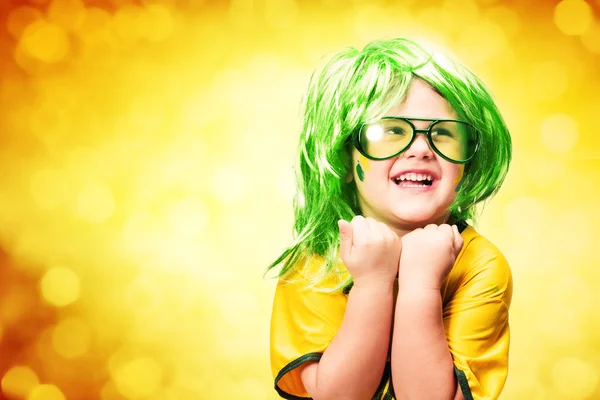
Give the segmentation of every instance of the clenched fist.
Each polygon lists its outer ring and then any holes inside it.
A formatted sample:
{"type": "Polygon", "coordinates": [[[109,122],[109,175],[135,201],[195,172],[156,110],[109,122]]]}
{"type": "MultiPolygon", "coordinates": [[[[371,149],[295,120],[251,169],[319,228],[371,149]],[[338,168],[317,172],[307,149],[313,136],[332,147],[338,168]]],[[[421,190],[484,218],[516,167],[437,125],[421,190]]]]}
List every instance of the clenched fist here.
{"type": "Polygon", "coordinates": [[[400,285],[420,289],[441,289],[442,283],[452,268],[456,259],[463,245],[463,240],[455,225],[442,224],[438,226],[432,224],[410,232],[402,237],[402,253],[400,261],[399,281],[400,285]]]}
{"type": "Polygon", "coordinates": [[[355,286],[378,284],[393,284],[398,271],[402,242],[398,235],[386,225],[371,218],[366,218],[362,216],[355,216],[350,223],[341,219],[338,223],[340,231],[340,252],[342,260],[353,278],[355,286]]]}

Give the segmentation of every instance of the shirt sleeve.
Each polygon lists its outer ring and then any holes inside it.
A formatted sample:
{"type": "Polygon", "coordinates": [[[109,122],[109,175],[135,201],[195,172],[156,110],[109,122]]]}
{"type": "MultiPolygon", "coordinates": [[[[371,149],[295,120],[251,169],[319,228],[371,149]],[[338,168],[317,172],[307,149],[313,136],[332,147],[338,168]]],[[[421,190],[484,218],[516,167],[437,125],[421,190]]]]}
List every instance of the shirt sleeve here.
{"type": "Polygon", "coordinates": [[[456,291],[444,309],[444,322],[447,340],[454,360],[455,372],[465,400],[497,399],[502,391],[508,372],[508,357],[510,337],[508,315],[512,294],[512,278],[509,266],[503,255],[494,247],[478,254],[473,260],[474,266],[461,279],[456,291]]]}
{"type": "Polygon", "coordinates": [[[288,399],[309,399],[310,395],[306,391],[300,377],[298,367],[306,362],[319,360],[339,329],[345,312],[347,297],[339,291],[332,293],[326,293],[297,282],[287,282],[280,279],[276,288],[271,321],[270,346],[271,369],[275,380],[275,388],[281,397],[288,399]]]}

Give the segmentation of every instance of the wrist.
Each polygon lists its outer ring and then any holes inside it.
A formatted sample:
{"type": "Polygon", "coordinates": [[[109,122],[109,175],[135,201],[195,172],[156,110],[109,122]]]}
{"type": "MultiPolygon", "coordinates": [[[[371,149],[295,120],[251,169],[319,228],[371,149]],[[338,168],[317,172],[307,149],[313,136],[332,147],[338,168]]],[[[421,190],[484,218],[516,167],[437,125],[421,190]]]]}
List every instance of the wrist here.
{"type": "Polygon", "coordinates": [[[417,268],[403,268],[401,266],[398,277],[398,280],[400,287],[406,287],[407,290],[430,291],[440,291],[444,280],[443,277],[436,276],[430,272],[435,270],[426,266],[420,266],[417,268]]]}
{"type": "Polygon", "coordinates": [[[423,286],[419,286],[410,284],[400,284],[397,297],[398,301],[403,301],[420,304],[436,304],[441,301],[441,290],[436,288],[423,286]]]}
{"type": "Polygon", "coordinates": [[[395,283],[395,277],[390,278],[360,277],[354,279],[353,289],[357,288],[357,289],[366,291],[371,290],[381,292],[393,291],[395,283]]]}

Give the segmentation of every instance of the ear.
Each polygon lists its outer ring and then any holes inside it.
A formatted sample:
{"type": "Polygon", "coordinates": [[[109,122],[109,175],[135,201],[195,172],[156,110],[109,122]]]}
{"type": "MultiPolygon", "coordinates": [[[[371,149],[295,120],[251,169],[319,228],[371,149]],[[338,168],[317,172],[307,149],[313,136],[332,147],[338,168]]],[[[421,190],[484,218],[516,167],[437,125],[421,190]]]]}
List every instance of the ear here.
{"type": "Polygon", "coordinates": [[[351,170],[347,173],[346,178],[346,183],[349,183],[353,181],[354,180],[354,176],[352,170],[351,170]]]}

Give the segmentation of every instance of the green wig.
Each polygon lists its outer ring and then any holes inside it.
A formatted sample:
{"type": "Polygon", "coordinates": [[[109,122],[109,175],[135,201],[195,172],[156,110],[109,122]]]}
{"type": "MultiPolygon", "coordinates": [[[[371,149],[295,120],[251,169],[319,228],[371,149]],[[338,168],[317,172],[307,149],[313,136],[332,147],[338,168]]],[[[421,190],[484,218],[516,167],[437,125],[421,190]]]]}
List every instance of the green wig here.
{"type": "MultiPolygon", "coordinates": [[[[351,136],[366,121],[384,116],[386,111],[399,103],[406,95],[412,79],[418,78],[427,83],[447,100],[460,119],[473,125],[480,132],[480,146],[475,156],[466,164],[456,198],[450,208],[450,215],[458,220],[475,222],[476,213],[475,206],[494,195],[503,183],[511,158],[511,141],[508,129],[490,94],[478,77],[464,66],[439,53],[428,51],[413,41],[399,38],[371,42],[361,51],[354,48],[348,48],[336,54],[312,75],[304,104],[303,124],[299,142],[299,158],[296,167],[297,191],[294,203],[294,241],[267,269],[283,264],[278,276],[284,276],[298,266],[300,262],[316,255],[324,260],[319,280],[331,273],[334,266],[339,264],[339,233],[336,222],[341,219],[349,221],[361,212],[358,205],[355,182],[347,182],[346,178],[351,168],[351,136]]],[[[353,282],[347,273],[335,289],[346,287],[353,282]]]]}

